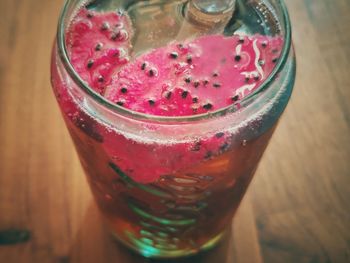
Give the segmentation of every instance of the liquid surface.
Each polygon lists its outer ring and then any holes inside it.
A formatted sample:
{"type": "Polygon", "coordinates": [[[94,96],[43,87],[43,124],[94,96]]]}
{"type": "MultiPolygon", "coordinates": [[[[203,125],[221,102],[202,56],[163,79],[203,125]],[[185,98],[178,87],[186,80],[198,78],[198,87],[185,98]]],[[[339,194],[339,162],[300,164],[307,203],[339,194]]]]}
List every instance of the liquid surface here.
{"type": "Polygon", "coordinates": [[[257,89],[264,80],[268,77],[279,57],[283,42],[282,38],[257,35],[249,36],[241,35],[225,36],[216,34],[199,37],[193,40],[169,43],[167,46],[149,50],[144,54],[137,56],[133,56],[133,47],[131,41],[133,34],[131,21],[127,15],[115,12],[99,13],[82,8],[73,20],[67,34],[66,42],[72,64],[81,77],[95,90],[112,102],[118,105],[138,112],[161,116],[186,116],[204,113],[226,107],[237,102],[257,89]]]}

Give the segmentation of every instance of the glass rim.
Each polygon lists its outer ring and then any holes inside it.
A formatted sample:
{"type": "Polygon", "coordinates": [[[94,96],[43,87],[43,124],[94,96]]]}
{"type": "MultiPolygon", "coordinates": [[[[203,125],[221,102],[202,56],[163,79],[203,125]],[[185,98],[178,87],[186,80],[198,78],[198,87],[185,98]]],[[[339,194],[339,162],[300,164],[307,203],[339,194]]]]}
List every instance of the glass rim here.
{"type": "Polygon", "coordinates": [[[280,56],[275,66],[269,75],[255,91],[239,101],[220,109],[214,111],[201,114],[184,116],[161,116],[148,114],[135,111],[128,109],[113,103],[92,89],[79,75],[74,68],[69,58],[66,46],[65,35],[64,20],[66,17],[69,5],[73,0],[65,0],[65,2],[58,21],[57,36],[56,35],[59,56],[66,70],[75,83],[89,96],[96,102],[107,108],[115,113],[123,115],[123,116],[143,121],[152,121],[164,123],[173,122],[183,122],[196,121],[215,117],[224,116],[229,113],[235,112],[240,108],[236,106],[257,97],[263,92],[268,89],[273,82],[275,78],[283,69],[287,61],[291,47],[291,25],[288,11],[284,0],[277,0],[277,1],[281,7],[283,22],[285,26],[285,36],[283,48],[280,56]]]}

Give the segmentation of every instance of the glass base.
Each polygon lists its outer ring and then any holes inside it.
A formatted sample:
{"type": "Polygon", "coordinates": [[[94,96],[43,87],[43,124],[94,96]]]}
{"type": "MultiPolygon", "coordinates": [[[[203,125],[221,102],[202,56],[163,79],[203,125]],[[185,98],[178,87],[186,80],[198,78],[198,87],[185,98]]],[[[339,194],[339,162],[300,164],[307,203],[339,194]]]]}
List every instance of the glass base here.
{"type": "Polygon", "coordinates": [[[137,238],[132,235],[128,235],[129,237],[129,242],[123,240],[116,234],[112,232],[113,237],[120,243],[129,249],[144,257],[148,258],[163,259],[167,259],[185,257],[192,256],[201,252],[206,251],[216,246],[226,233],[225,230],[219,234],[211,239],[199,248],[175,249],[170,250],[158,247],[152,246],[150,243],[149,245],[137,238]]]}

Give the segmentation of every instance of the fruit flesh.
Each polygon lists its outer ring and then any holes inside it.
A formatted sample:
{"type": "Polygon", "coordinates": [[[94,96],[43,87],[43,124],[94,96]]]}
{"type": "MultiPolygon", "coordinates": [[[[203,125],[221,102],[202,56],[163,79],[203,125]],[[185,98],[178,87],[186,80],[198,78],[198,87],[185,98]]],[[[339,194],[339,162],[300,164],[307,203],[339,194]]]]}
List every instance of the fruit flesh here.
{"type": "MultiPolygon", "coordinates": [[[[216,35],[205,36],[182,43],[173,43],[168,46],[149,51],[139,57],[131,58],[132,49],[130,41],[133,34],[130,21],[127,16],[111,12],[107,13],[98,13],[81,9],[68,29],[66,42],[72,64],[83,79],[93,88],[112,102],[129,109],[143,113],[161,116],[183,116],[204,113],[226,107],[238,101],[257,89],[272,71],[274,64],[274,59],[278,58],[282,42],[281,38],[264,36],[237,36],[227,37],[216,35]],[[121,37],[114,40],[116,34],[121,37]],[[99,82],[99,77],[104,80],[99,82]]],[[[223,133],[221,137],[215,136],[188,143],[179,143],[175,145],[139,144],[129,147],[126,139],[121,135],[103,135],[105,129],[86,116],[82,117],[78,115],[75,121],[90,122],[77,125],[91,128],[94,138],[103,137],[105,152],[110,156],[118,156],[114,162],[134,180],[141,183],[153,182],[165,174],[170,174],[223,153],[232,144],[230,135],[223,133]],[[182,158],[172,158],[173,154],[182,158]]]]}
{"type": "Polygon", "coordinates": [[[113,78],[105,93],[105,97],[115,103],[122,100],[123,106],[138,112],[161,116],[183,116],[199,114],[217,110],[231,105],[237,100],[241,99],[253,92],[271,72],[274,65],[272,57],[279,55],[271,52],[281,45],[281,39],[260,36],[246,37],[235,36],[227,37],[216,35],[205,36],[182,44],[177,43],[151,51],[141,56],[121,69],[113,78]],[[128,93],[121,93],[122,88],[128,89],[128,93]],[[150,71],[155,73],[150,76],[150,71]],[[262,46],[267,43],[266,47],[262,46]]]}
{"type": "Polygon", "coordinates": [[[70,27],[66,34],[66,41],[67,49],[70,60],[78,74],[98,93],[103,94],[106,86],[110,84],[112,76],[121,66],[126,64],[129,60],[128,52],[131,47],[130,40],[132,33],[129,17],[113,12],[105,13],[101,14],[82,8],[71,22],[70,27]]]}
{"type": "Polygon", "coordinates": [[[271,72],[279,55],[283,42],[281,38],[257,35],[253,36],[240,36],[236,35],[229,37],[218,35],[210,35],[180,43],[173,43],[168,46],[149,51],[139,57],[131,58],[132,48],[130,41],[132,36],[131,23],[127,16],[114,13],[95,13],[82,9],[72,23],[68,32],[66,41],[72,64],[83,79],[93,88],[115,104],[138,112],[160,116],[185,116],[199,114],[224,108],[245,97],[258,88],[271,72]]]}

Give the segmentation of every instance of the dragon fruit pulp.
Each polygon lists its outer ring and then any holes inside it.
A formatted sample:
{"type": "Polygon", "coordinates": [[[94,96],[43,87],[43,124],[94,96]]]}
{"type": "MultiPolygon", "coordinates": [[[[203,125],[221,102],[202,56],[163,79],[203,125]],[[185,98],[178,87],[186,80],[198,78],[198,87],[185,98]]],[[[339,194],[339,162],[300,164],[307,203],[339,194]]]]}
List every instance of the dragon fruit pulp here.
{"type": "MultiPolygon", "coordinates": [[[[274,37],[258,35],[235,35],[231,36],[209,35],[181,42],[174,42],[164,47],[147,51],[139,56],[133,56],[131,39],[133,35],[131,21],[126,15],[113,12],[99,13],[85,9],[81,9],[71,23],[66,35],[66,45],[71,62],[79,75],[90,87],[110,101],[121,107],[141,113],[158,116],[189,116],[215,111],[236,103],[259,88],[262,82],[268,77],[279,57],[283,41],[280,37],[274,37]]],[[[81,110],[71,110],[72,119],[76,126],[101,145],[105,155],[110,157],[111,161],[135,181],[142,183],[154,182],[164,175],[170,174],[221,154],[230,148],[231,140],[229,135],[221,131],[209,137],[182,143],[165,145],[154,143],[132,143],[124,135],[113,132],[81,110]]],[[[77,107],[72,104],[68,107],[77,107]]]]}

